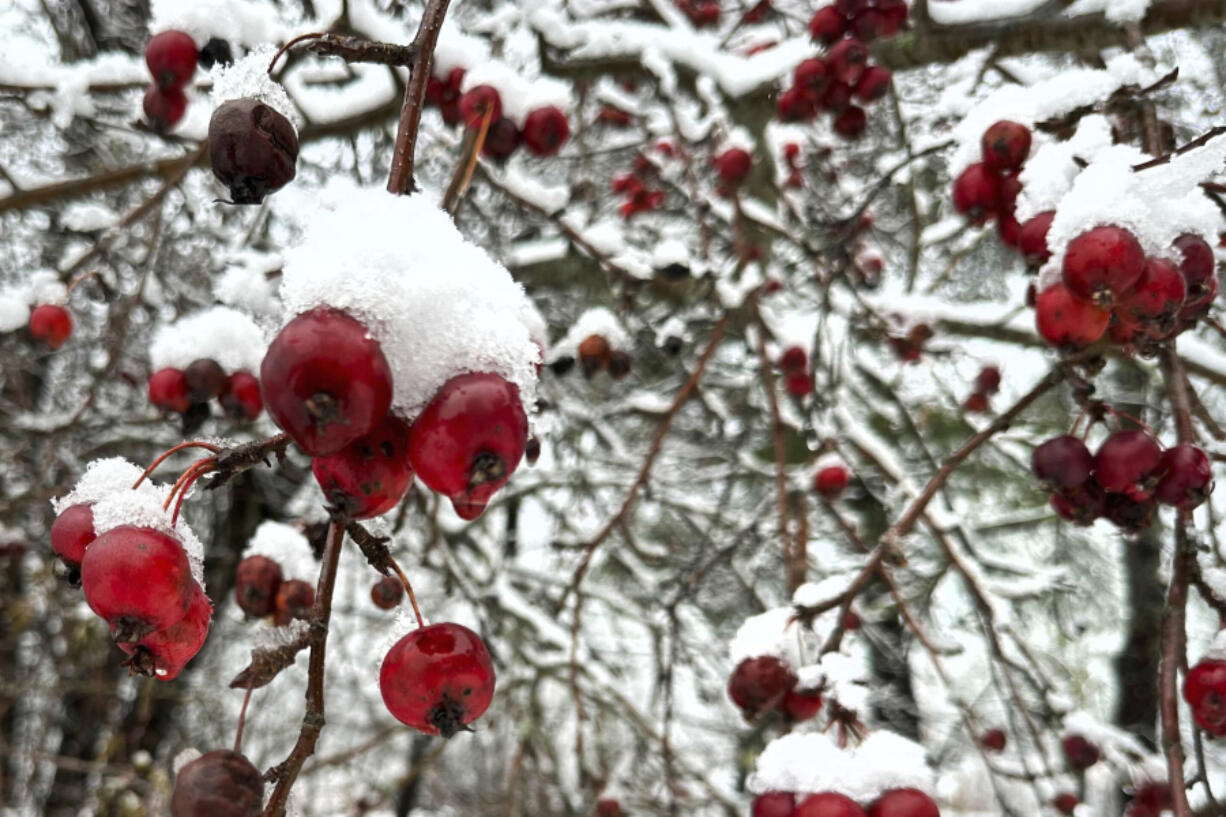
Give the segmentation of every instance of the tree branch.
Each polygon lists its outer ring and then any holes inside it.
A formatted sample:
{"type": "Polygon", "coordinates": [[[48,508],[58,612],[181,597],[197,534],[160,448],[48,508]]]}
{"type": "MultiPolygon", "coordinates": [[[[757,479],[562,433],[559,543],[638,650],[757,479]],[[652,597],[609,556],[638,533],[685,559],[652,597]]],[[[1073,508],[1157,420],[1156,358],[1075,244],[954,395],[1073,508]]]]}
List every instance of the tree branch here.
{"type": "Polygon", "coordinates": [[[449,0],[428,0],[416,37],[410,47],[414,52],[409,82],[405,91],[387,188],[389,192],[399,195],[411,193],[417,189],[414,174],[415,149],[435,45],[449,4],[449,0]]]}

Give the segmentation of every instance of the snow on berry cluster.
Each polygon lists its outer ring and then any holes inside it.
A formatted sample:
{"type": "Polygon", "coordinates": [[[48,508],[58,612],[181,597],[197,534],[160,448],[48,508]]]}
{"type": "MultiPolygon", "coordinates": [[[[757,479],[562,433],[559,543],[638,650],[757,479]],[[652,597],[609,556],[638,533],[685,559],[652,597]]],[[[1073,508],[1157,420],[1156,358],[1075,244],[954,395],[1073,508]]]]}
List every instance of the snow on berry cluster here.
{"type": "Polygon", "coordinates": [[[578,361],[585,377],[590,378],[599,372],[606,371],[615,379],[621,379],[628,375],[632,364],[630,354],[631,338],[618,318],[605,307],[595,307],[584,311],[571,326],[566,335],[553,344],[549,351],[549,366],[555,375],[565,375],[578,361]]]}
{"type": "Polygon", "coordinates": [[[93,611],[107,622],[116,644],[130,656],[128,663],[132,671],[165,680],[174,679],[204,643],[212,616],[212,606],[203,589],[203,547],[185,523],[173,515],[167,506],[171,487],[142,480],[142,469],[120,458],[92,461],[71,492],[53,501],[56,518],[51,530],[51,546],[68,571],[70,580],[79,580],[87,603],[93,611]]]}
{"type": "Polygon", "coordinates": [[[31,274],[27,280],[7,286],[0,291],[0,332],[13,332],[25,325],[32,338],[52,350],[59,348],[71,335],[73,323],[71,314],[64,305],[69,291],[54,272],[39,270],[31,274]]]}

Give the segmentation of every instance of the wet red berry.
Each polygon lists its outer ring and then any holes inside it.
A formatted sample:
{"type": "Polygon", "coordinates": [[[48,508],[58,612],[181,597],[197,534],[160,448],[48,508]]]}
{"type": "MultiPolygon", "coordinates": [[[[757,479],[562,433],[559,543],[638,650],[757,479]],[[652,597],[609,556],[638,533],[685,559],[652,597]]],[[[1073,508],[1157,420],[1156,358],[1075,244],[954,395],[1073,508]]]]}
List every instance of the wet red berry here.
{"type": "Polygon", "coordinates": [[[820,711],[823,703],[823,698],[820,690],[811,690],[799,691],[794,689],[786,693],[780,705],[781,712],[792,722],[806,721],[815,718],[820,711]]]}
{"type": "Polygon", "coordinates": [[[1001,180],[999,176],[980,162],[969,166],[956,179],[953,189],[953,203],[956,210],[965,215],[975,224],[983,224],[994,214],[999,204],[1001,180]]]}
{"type": "Polygon", "coordinates": [[[831,72],[838,80],[851,86],[856,84],[867,67],[869,56],[868,48],[860,41],[854,38],[847,38],[836,43],[831,47],[827,56],[827,63],[831,72]]]}
{"type": "Polygon", "coordinates": [[[1067,792],[1059,794],[1053,798],[1052,805],[1055,809],[1065,815],[1073,815],[1076,808],[1080,801],[1075,794],[1067,792]]]}
{"type": "Polygon", "coordinates": [[[846,30],[847,22],[843,15],[832,6],[827,6],[818,10],[809,21],[808,29],[812,39],[823,45],[829,45],[842,37],[846,30]]]}
{"type": "Polygon", "coordinates": [[[217,750],[205,754],[184,766],[177,774],[171,802],[171,817],[257,817],[262,813],[264,785],[262,774],[243,755],[227,750],[217,750]]]}
{"type": "Polygon", "coordinates": [[[998,172],[1014,172],[1020,169],[1029,154],[1031,146],[1031,132],[1025,125],[1009,120],[1000,120],[989,127],[982,136],[981,142],[983,161],[988,168],[998,172]]]}
{"type": "Polygon", "coordinates": [[[1226,737],[1226,661],[1205,659],[1199,662],[1188,671],[1185,680],[1183,693],[1198,726],[1214,737],[1226,737]]]}
{"type": "Polygon", "coordinates": [[[854,801],[844,795],[833,792],[822,792],[809,795],[799,802],[794,813],[794,817],[866,817],[866,811],[854,801]]]}
{"type": "Polygon", "coordinates": [[[1117,226],[1103,225],[1081,233],[1069,243],[1063,259],[1063,279],[1072,294],[1081,299],[1108,308],[1119,301],[1133,289],[1144,271],[1145,255],[1140,243],[1130,231],[1117,226]]]}
{"type": "Polygon", "coordinates": [[[363,324],[339,310],[321,307],[294,317],[271,343],[261,365],[260,384],[265,406],[273,420],[310,456],[324,456],[335,453],[376,426],[386,416],[392,396],[392,375],[378,342],[371,337],[363,324]]]}
{"type": "Polygon", "coordinates": [[[780,357],[778,362],[779,368],[785,372],[804,372],[807,368],[807,354],[805,350],[798,346],[789,346],[780,357]]]}
{"type": "Polygon", "coordinates": [[[1204,502],[1212,489],[1212,476],[1209,459],[1203,450],[1196,446],[1188,444],[1179,444],[1165,451],[1158,469],[1162,474],[1155,492],[1155,497],[1159,502],[1186,511],[1190,511],[1204,502]]]}
{"type": "Polygon", "coordinates": [[[398,720],[426,734],[450,737],[483,714],[489,706],[495,687],[494,667],[483,641],[471,630],[456,623],[441,623],[423,627],[407,635],[393,646],[383,661],[380,673],[380,686],[385,706],[398,720]]]}
{"type": "Polygon", "coordinates": [[[488,373],[471,373],[456,377],[444,384],[414,422],[410,431],[409,452],[410,463],[417,475],[429,488],[449,498],[459,517],[471,520],[480,515],[492,495],[509,479],[522,457],[527,436],[527,421],[517,387],[496,375],[488,373]]]}
{"type": "Polygon", "coordinates": [[[459,101],[459,109],[465,125],[469,127],[478,127],[483,119],[488,116],[491,124],[502,117],[502,109],[501,98],[497,90],[489,85],[483,84],[474,87],[462,95],[459,101]]]}
{"type": "Polygon", "coordinates": [[[314,587],[306,581],[295,579],[282,582],[277,590],[273,605],[273,623],[277,626],[286,626],[293,620],[297,619],[304,620],[310,617],[314,603],[315,591],[314,587]]]}
{"type": "Polygon", "coordinates": [[[186,613],[179,622],[166,629],[148,634],[135,645],[121,643],[120,648],[130,656],[126,663],[132,673],[156,678],[162,681],[169,681],[178,676],[186,665],[199,651],[205,643],[212,617],[212,606],[203,590],[197,585],[193,585],[193,594],[186,613]]]}
{"type": "Polygon", "coordinates": [[[258,418],[263,409],[259,380],[250,372],[240,371],[230,375],[219,401],[227,416],[233,420],[241,422],[249,422],[258,418]]]}
{"type": "Polygon", "coordinates": [[[153,131],[160,134],[168,133],[181,121],[186,111],[188,100],[183,91],[177,88],[160,89],[152,85],[144,95],[142,105],[144,114],[153,131]]]}
{"type": "Polygon", "coordinates": [[[992,729],[987,731],[980,737],[979,742],[984,749],[991,752],[1000,752],[1004,750],[1007,744],[1007,737],[1005,732],[1000,729],[992,729]]]}
{"type": "Polygon", "coordinates": [[[1125,495],[1137,502],[1144,501],[1152,495],[1161,474],[1162,451],[1159,445],[1145,432],[1133,429],[1124,429],[1113,433],[1102,443],[1095,456],[1095,480],[1106,491],[1125,495]]]}
{"type": "Polygon", "coordinates": [[[94,529],[92,507],[88,504],[82,503],[65,508],[55,519],[50,530],[50,539],[52,550],[70,570],[79,568],[87,547],[97,538],[94,529]]]}
{"type": "Polygon", "coordinates": [[[557,153],[568,138],[570,133],[569,125],[566,115],[558,107],[550,106],[531,111],[526,118],[523,130],[523,141],[529,151],[538,156],[551,156],[557,153]]]}
{"type": "Polygon", "coordinates": [[[728,692],[731,699],[747,717],[753,717],[776,707],[783,699],[785,695],[795,687],[798,678],[787,663],[778,657],[767,655],[742,660],[735,668],[729,680],[728,692]]]}
{"type": "Polygon", "coordinates": [[[221,396],[225,389],[227,377],[224,371],[216,361],[210,358],[194,360],[183,372],[188,389],[188,395],[192,403],[202,403],[221,396]]]}
{"type": "Polygon", "coordinates": [[[721,181],[726,185],[733,187],[740,185],[748,176],[752,168],[752,157],[749,152],[740,148],[731,148],[724,151],[714,158],[714,164],[721,181]]]}
{"type": "Polygon", "coordinates": [[[828,85],[830,81],[829,69],[825,61],[817,57],[802,60],[793,71],[793,86],[804,92],[816,95],[821,93],[828,85]]]}
{"type": "Polygon", "coordinates": [[[1186,285],[1182,274],[1173,262],[1166,259],[1148,258],[1145,262],[1142,274],[1135,287],[1122,301],[1120,308],[1137,321],[1150,324],[1157,333],[1164,333],[1172,329],[1186,296],[1186,285]]]}
{"type": "Polygon", "coordinates": [[[150,376],[148,384],[148,397],[152,405],[164,411],[174,412],[182,414],[187,411],[192,402],[189,393],[189,386],[184,372],[177,368],[170,367],[161,369],[150,376]]]}
{"type": "Polygon", "coordinates": [[[841,465],[833,465],[819,469],[814,477],[814,490],[820,495],[830,500],[836,499],[841,495],[848,485],[850,476],[847,468],[841,465]]]}
{"type": "Polygon", "coordinates": [[[413,475],[408,459],[409,425],[396,416],[389,413],[379,425],[335,454],[314,458],[312,464],[313,473],[331,509],[349,519],[365,519],[384,513],[397,505],[409,488],[413,475]]]}
{"type": "Polygon", "coordinates": [[[179,89],[189,82],[196,69],[198,56],[197,47],[192,37],[181,31],[169,30],[158,33],[151,38],[145,47],[145,61],[157,87],[161,89],[179,89]]]}
{"type": "Polygon", "coordinates": [[[72,315],[64,307],[53,304],[43,304],[33,309],[30,315],[28,324],[29,332],[34,339],[52,350],[58,349],[70,337],[73,327],[72,315]]]}
{"type": "Polygon", "coordinates": [[[849,105],[833,120],[832,127],[836,134],[847,139],[855,139],[862,135],[867,128],[867,113],[861,108],[854,105],[849,105]]]}
{"type": "Polygon", "coordinates": [[[1062,750],[1069,765],[1076,769],[1085,769],[1094,765],[1099,761],[1101,754],[1099,748],[1080,734],[1069,734],[1062,738],[1061,743],[1062,750]]]}
{"type": "Polygon", "coordinates": [[[381,609],[389,610],[398,606],[404,595],[404,589],[400,580],[393,576],[385,576],[376,582],[372,587],[371,594],[372,602],[381,609]]]}
{"type": "Polygon", "coordinates": [[[866,69],[856,84],[855,89],[855,96],[862,102],[867,104],[883,98],[889,90],[892,80],[892,72],[883,66],[872,65],[866,69]]]}
{"type": "Polygon", "coordinates": [[[182,619],[192,598],[194,585],[187,556],[179,542],[174,538],[151,528],[124,526],[102,533],[89,545],[81,562],[82,586],[85,599],[93,611],[111,625],[115,641],[122,643],[134,643],[150,633],[170,627],[182,619]]]}
{"type": "Polygon", "coordinates": [[[752,804],[751,817],[793,817],[796,805],[796,799],[794,793],[773,791],[757,795],[754,799],[752,804]]]}
{"type": "Polygon", "coordinates": [[[1094,460],[1089,450],[1081,440],[1070,435],[1064,435],[1046,441],[1035,448],[1032,457],[1032,468],[1034,473],[1046,488],[1057,491],[1071,491],[1081,488],[1089,479],[1094,466],[1094,460]]]}
{"type": "Polygon", "coordinates": [[[244,558],[237,566],[235,578],[235,596],[237,605],[246,615],[256,618],[260,618],[273,614],[277,593],[283,581],[282,569],[277,561],[261,555],[254,555],[244,558]]]}
{"type": "Polygon", "coordinates": [[[1029,265],[1038,266],[1046,262],[1050,258],[1051,253],[1047,246],[1047,236],[1056,211],[1045,211],[1029,219],[1021,225],[1018,238],[1018,248],[1029,265]]]}
{"type": "Polygon", "coordinates": [[[1037,331],[1049,344],[1062,349],[1073,349],[1087,346],[1101,338],[1108,326],[1112,312],[1074,296],[1065,284],[1058,282],[1037,295],[1035,305],[1037,331]]]}
{"type": "Polygon", "coordinates": [[[868,817],[940,817],[940,812],[935,802],[925,793],[916,789],[902,788],[887,791],[871,804],[867,811],[868,817]]]}

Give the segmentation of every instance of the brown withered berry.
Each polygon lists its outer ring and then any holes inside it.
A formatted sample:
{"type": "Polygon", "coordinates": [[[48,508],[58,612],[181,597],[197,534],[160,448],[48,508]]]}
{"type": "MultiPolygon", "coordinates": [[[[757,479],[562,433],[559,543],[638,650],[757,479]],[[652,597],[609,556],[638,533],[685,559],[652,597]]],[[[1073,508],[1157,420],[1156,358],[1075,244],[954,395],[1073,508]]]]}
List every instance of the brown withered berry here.
{"type": "Polygon", "coordinates": [[[584,339],[579,346],[579,358],[585,376],[590,377],[597,372],[606,369],[609,364],[612,350],[608,341],[603,335],[593,334],[584,339]]]}
{"type": "Polygon", "coordinates": [[[299,145],[296,130],[287,118],[269,106],[255,99],[246,98],[225,102],[213,112],[208,133],[209,154],[214,174],[219,181],[229,189],[234,204],[260,204],[265,196],[281,188],[295,177],[299,145]]]}
{"type": "Polygon", "coordinates": [[[372,586],[371,597],[374,604],[381,609],[387,610],[392,609],[400,603],[404,594],[403,584],[395,577],[387,576],[382,578],[372,586]]]}
{"type": "Polygon", "coordinates": [[[205,754],[184,766],[178,773],[171,800],[171,817],[258,817],[262,810],[264,785],[261,773],[242,755],[228,750],[217,750],[205,754]]]}

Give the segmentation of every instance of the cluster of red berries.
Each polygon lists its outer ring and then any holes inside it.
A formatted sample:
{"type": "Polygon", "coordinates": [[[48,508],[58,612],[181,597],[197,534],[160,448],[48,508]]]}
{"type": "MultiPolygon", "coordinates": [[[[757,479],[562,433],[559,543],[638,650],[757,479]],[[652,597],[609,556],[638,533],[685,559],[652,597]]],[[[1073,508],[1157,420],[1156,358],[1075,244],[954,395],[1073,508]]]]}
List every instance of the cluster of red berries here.
{"type": "Polygon", "coordinates": [[[470,629],[456,623],[441,623],[422,627],[408,634],[394,645],[386,656],[380,670],[380,685],[383,699],[388,709],[398,720],[426,734],[450,737],[483,714],[491,702],[495,686],[495,674],[492,660],[481,638],[470,629]]]}
{"type": "Polygon", "coordinates": [[[108,623],[113,640],[127,654],[130,671],[164,680],[174,679],[204,644],[212,617],[212,604],[192,575],[189,560],[181,541],[175,535],[151,528],[124,525],[96,535],[91,504],[76,504],[64,509],[55,519],[50,532],[52,549],[68,569],[71,582],[79,579],[87,605],[108,623]]]}
{"type": "Polygon", "coordinates": [[[428,80],[425,101],[427,106],[438,107],[446,124],[454,126],[461,123],[470,128],[480,127],[484,121],[488,121],[482,152],[491,159],[504,162],[521,144],[534,155],[544,157],[555,155],[569,138],[570,128],[566,114],[555,106],[544,106],[530,111],[525,119],[522,131],[511,118],[503,115],[501,96],[496,88],[487,84],[478,85],[465,92],[461,92],[466,69],[454,68],[444,78],[432,77],[428,80]]]}
{"type": "Polygon", "coordinates": [[[1215,738],[1226,737],[1226,660],[1204,658],[1189,670],[1185,678],[1183,693],[1198,727],[1215,738]]]}
{"type": "Polygon", "coordinates": [[[188,101],[184,89],[196,71],[199,53],[195,42],[191,36],[179,30],[168,30],[153,36],[146,45],[145,60],[153,80],[143,98],[143,110],[150,125],[156,133],[166,133],[180,122],[185,113],[188,101]]]}
{"type": "Polygon", "coordinates": [[[390,412],[394,379],[381,347],[364,324],[342,311],[323,306],[293,317],[270,344],[260,368],[261,394],[271,417],[313,461],[313,473],[335,511],[353,520],[375,516],[393,508],[407,492],[414,473],[432,490],[449,497],[458,516],[470,520],[480,515],[492,495],[508,480],[523,456],[529,427],[517,387],[494,373],[463,373],[448,380],[411,424],[390,412]]]}
{"type": "Polygon", "coordinates": [[[765,655],[742,660],[733,671],[728,684],[728,694],[747,719],[755,719],[771,711],[779,711],[790,723],[811,720],[820,712],[822,704],[821,689],[798,689],[798,677],[787,662],[775,656],[765,655]]]}
{"type": "Polygon", "coordinates": [[[721,16],[721,10],[718,0],[674,0],[675,5],[690,21],[694,27],[700,29],[714,26],[718,24],[721,16]]]}
{"type": "Polygon", "coordinates": [[[640,154],[636,156],[630,173],[623,174],[613,177],[611,184],[612,193],[624,194],[625,199],[619,207],[619,212],[623,219],[628,219],[641,212],[649,212],[659,208],[663,204],[664,194],[658,184],[658,172],[656,166],[648,159],[640,154]]]}
{"type": "Polygon", "coordinates": [[[800,400],[812,392],[813,388],[812,376],[809,370],[807,354],[805,350],[798,346],[789,346],[778,359],[778,365],[783,374],[785,389],[789,395],[800,400]]]}
{"type": "MultiPolygon", "coordinates": [[[[1039,293],[1035,301],[1037,329],[1048,343],[1061,348],[1085,347],[1107,334],[1111,343],[1146,354],[1152,353],[1157,345],[1179,335],[1207,313],[1218,292],[1213,250],[1202,237],[1187,233],[1174,240],[1170,257],[1147,257],[1138,240],[1129,230],[1113,225],[1100,225],[1080,234],[1070,242],[1062,260],[1062,280],[1039,293]]],[[[1043,227],[1043,245],[1046,252],[1046,227],[1043,227]]],[[[1050,226],[1050,214],[1042,214],[1035,219],[1047,218],[1050,226]]]]}
{"type": "Polygon", "coordinates": [[[891,37],[900,31],[908,17],[905,0],[838,0],[835,4],[819,9],[810,20],[809,31],[815,41],[828,48],[825,57],[807,58],[794,68],[791,85],[782,92],[777,101],[777,116],[784,122],[812,121],[822,110],[834,116],[832,127],[837,134],[848,139],[858,138],[867,128],[868,118],[864,108],[852,103],[853,98],[864,106],[885,97],[892,81],[892,72],[883,66],[870,64],[867,43],[876,38],[891,37]]]}
{"type": "Polygon", "coordinates": [[[72,334],[73,324],[71,313],[63,306],[55,304],[41,304],[33,309],[29,317],[28,328],[31,337],[51,350],[55,350],[61,347],[72,334]]]}
{"type": "Polygon", "coordinates": [[[752,817],[940,817],[940,811],[934,800],[922,791],[912,788],[888,789],[865,807],[845,795],[835,792],[822,792],[808,795],[800,799],[796,793],[774,791],[755,796],[752,807],[752,817]]]}
{"type": "Polygon", "coordinates": [[[1173,802],[1170,789],[1167,783],[1156,781],[1149,781],[1135,787],[1124,817],[1158,817],[1173,810],[1173,802]]]}
{"type": "Polygon", "coordinates": [[[259,381],[249,372],[240,370],[228,375],[213,358],[202,358],[192,362],[184,369],[168,367],[159,370],[150,376],[148,384],[148,395],[150,403],[162,411],[185,415],[196,413],[208,416],[208,402],[216,398],[227,417],[235,421],[246,422],[256,419],[263,410],[259,381]]]}
{"type": "Polygon", "coordinates": [[[273,559],[260,555],[253,555],[244,558],[237,567],[235,578],[235,598],[237,606],[250,618],[265,618],[271,616],[275,626],[285,626],[295,619],[307,620],[314,604],[315,590],[308,582],[297,579],[284,579],[281,565],[273,559]]]}
{"type": "Polygon", "coordinates": [[[889,334],[888,339],[889,345],[897,358],[904,363],[916,363],[922,355],[926,342],[932,338],[934,333],[930,325],[921,322],[912,325],[901,334],[889,334]]]}
{"type": "Polygon", "coordinates": [[[1001,372],[997,366],[984,366],[976,377],[974,389],[964,402],[963,407],[965,411],[973,413],[982,413],[988,411],[990,398],[998,392],[1001,384],[1001,372]]]}
{"type": "Polygon", "coordinates": [[[1106,518],[1125,531],[1138,531],[1148,526],[1157,502],[1188,512],[1204,502],[1212,488],[1212,477],[1208,456],[1199,448],[1189,444],[1180,444],[1165,450],[1147,433],[1139,430],[1126,429],[1111,433],[1093,456],[1081,440],[1071,435],[1056,437],[1041,444],[1033,452],[1032,469],[1047,490],[1051,490],[1051,505],[1058,515],[1077,524],[1088,525],[1098,518],[1106,518]]]}
{"type": "Polygon", "coordinates": [[[1000,120],[989,127],[981,137],[981,161],[968,166],[955,181],[953,188],[953,203],[956,210],[965,215],[974,223],[981,225],[996,217],[1000,237],[1009,246],[1019,248],[1021,228],[1015,217],[1017,199],[1022,187],[1018,176],[1031,151],[1032,133],[1025,125],[1008,120],[1000,120]]]}
{"type": "Polygon", "coordinates": [[[848,469],[842,465],[831,465],[819,469],[814,476],[813,483],[815,492],[828,501],[832,501],[841,496],[849,484],[850,476],[848,469]]]}

